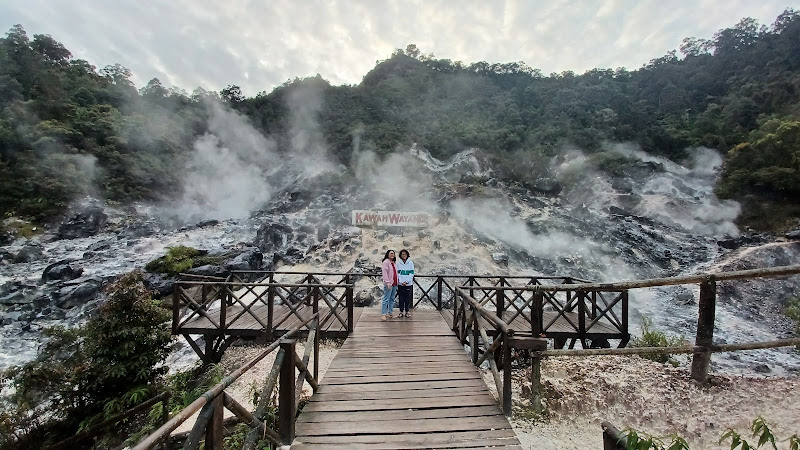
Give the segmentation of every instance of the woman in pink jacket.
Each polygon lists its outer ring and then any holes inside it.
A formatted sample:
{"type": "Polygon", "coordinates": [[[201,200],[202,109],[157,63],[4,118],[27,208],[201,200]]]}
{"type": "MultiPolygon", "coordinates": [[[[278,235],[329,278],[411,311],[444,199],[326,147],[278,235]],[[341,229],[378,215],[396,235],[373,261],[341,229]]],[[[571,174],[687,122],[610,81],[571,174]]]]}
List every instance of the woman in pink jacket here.
{"type": "Polygon", "coordinates": [[[381,265],[382,269],[382,279],[384,287],[381,309],[382,315],[382,321],[392,317],[394,303],[394,299],[397,293],[398,279],[397,271],[395,263],[396,258],[394,250],[387,250],[381,265]]]}

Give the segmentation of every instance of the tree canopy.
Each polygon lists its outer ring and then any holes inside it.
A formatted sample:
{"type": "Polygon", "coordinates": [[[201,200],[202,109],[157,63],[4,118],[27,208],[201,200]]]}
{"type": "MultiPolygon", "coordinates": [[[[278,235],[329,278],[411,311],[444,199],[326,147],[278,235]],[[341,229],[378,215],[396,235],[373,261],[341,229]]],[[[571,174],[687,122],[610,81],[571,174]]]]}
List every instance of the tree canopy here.
{"type": "MultiPolygon", "coordinates": [[[[796,136],[800,112],[800,15],[789,8],[768,27],[748,18],[707,38],[686,37],[679,49],[652,60],[637,70],[596,68],[579,75],[569,71],[546,75],[522,62],[466,64],[426,54],[412,44],[378,63],[356,86],[333,86],[320,76],[292,79],[271,91],[247,98],[238,85],[230,84],[218,94],[199,87],[190,94],[152,79],[138,91],[131,81],[131,71],[118,64],[98,70],[87,61],[72,58],[71,52],[49,35],[28,36],[21,25],[13,26],[0,41],[0,207],[5,215],[17,215],[43,221],[57,215],[74,197],[91,193],[118,202],[159,199],[177,194],[179,171],[197,138],[207,131],[208,100],[220,101],[245,115],[260,132],[273,138],[280,152],[293,152],[294,101],[311,89],[320,101],[310,112],[332,156],[347,167],[357,135],[361,146],[382,155],[415,143],[444,158],[466,148],[477,147],[496,158],[535,162],[556,154],[567,143],[589,152],[599,151],[604,142],[634,142],[647,152],[679,160],[701,145],[727,154],[718,193],[736,199],[756,195],[778,203],[796,202],[799,182],[796,136]]],[[[525,177],[519,167],[497,172],[512,181],[525,177]]]]}

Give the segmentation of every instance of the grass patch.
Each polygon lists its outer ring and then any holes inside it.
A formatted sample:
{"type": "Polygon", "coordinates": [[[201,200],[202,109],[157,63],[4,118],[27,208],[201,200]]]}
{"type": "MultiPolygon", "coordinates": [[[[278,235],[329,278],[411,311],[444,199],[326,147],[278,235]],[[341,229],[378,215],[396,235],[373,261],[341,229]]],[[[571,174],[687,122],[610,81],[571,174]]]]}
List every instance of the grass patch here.
{"type": "MultiPolygon", "coordinates": [[[[643,317],[642,331],[642,335],[633,339],[630,346],[633,347],[671,347],[682,346],[684,342],[684,336],[680,336],[668,337],[664,332],[654,329],[652,321],[649,317],[643,317]]],[[[668,363],[674,366],[678,366],[678,361],[672,358],[671,354],[655,354],[651,355],[642,355],[641,357],[664,364],[668,363]]]]}
{"type": "Polygon", "coordinates": [[[175,276],[192,268],[207,265],[220,265],[225,258],[225,255],[208,255],[206,251],[185,246],[169,247],[167,254],[148,263],[144,268],[150,272],[163,273],[175,276]]]}

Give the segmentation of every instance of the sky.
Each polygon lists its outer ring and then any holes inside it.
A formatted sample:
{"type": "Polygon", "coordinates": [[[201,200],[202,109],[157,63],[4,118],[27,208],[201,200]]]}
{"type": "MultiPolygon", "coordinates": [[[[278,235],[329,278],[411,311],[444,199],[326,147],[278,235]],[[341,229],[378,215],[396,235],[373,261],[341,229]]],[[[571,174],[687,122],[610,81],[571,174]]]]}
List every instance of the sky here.
{"type": "Polygon", "coordinates": [[[50,34],[77,57],[88,61],[99,69],[118,62],[132,71],[134,83],[140,88],[156,77],[167,87],[174,86],[190,91],[197,87],[217,91],[231,84],[240,86],[247,97],[262,91],[268,92],[291,78],[320,75],[334,85],[355,84],[380,60],[387,59],[395,49],[414,43],[423,53],[466,63],[522,61],[546,74],[571,70],[579,74],[593,68],[636,68],[677,48],[685,37],[711,38],[716,31],[735,25],[742,18],[751,17],[768,26],[787,6],[800,10],[800,0],[610,0],[606,1],[524,0],[379,0],[345,1],[323,0],[222,0],[0,0],[0,26],[5,31],[20,23],[31,37],[35,34],[50,34]]]}

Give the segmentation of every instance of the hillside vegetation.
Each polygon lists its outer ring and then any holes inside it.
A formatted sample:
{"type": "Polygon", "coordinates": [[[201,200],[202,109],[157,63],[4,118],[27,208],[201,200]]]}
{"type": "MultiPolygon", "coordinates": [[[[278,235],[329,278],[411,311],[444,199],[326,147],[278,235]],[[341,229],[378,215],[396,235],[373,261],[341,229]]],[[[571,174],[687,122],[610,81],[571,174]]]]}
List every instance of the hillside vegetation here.
{"type": "Polygon", "coordinates": [[[800,20],[800,14],[788,9],[769,27],[747,18],[707,39],[686,38],[679,50],[654,59],[639,69],[594,69],[578,75],[570,71],[546,75],[522,62],[465,64],[425,54],[412,44],[380,62],[355,86],[332,86],[319,76],[287,81],[284,85],[248,98],[235,84],[217,93],[198,88],[190,94],[178,88],[167,88],[156,78],[137,90],[127,69],[119,64],[98,70],[87,61],[72,58],[70,51],[48,34],[29,37],[20,24],[12,28],[0,42],[0,211],[6,216],[20,216],[44,223],[61,213],[72,199],[89,193],[121,204],[135,200],[155,201],[179,195],[181,171],[197,138],[208,130],[209,99],[218,99],[248,117],[256,128],[276,142],[279,153],[295,150],[298,113],[290,106],[308,98],[321,99],[307,114],[314,121],[304,129],[317,142],[324,142],[330,155],[349,168],[355,145],[383,155],[416,142],[441,159],[469,147],[478,147],[493,159],[497,178],[526,185],[548,167],[545,162],[569,143],[587,152],[599,152],[605,142],[633,142],[647,152],[680,161],[701,145],[726,154],[718,195],[743,201],[742,224],[769,230],[793,226],[800,215],[800,20]]]}

